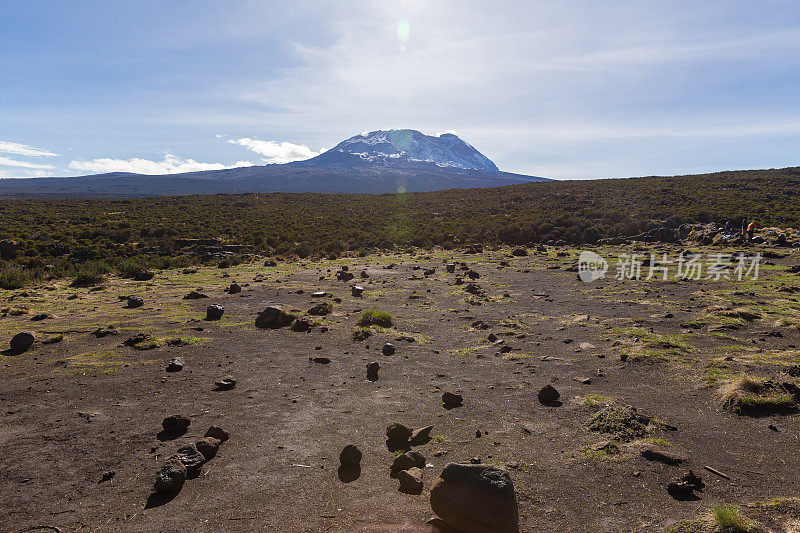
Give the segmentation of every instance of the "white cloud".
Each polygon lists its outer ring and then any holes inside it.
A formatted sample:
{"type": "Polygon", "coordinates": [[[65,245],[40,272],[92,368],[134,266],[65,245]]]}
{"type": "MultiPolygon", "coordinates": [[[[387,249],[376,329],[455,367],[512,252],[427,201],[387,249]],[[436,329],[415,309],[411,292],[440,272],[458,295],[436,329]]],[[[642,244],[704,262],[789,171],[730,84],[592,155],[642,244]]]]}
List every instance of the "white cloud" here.
{"type": "Polygon", "coordinates": [[[38,157],[45,156],[57,156],[58,154],[50,152],[46,150],[29,146],[24,144],[0,140],[0,153],[9,153],[18,155],[38,157]]]}
{"type": "Polygon", "coordinates": [[[265,162],[279,164],[309,159],[322,153],[325,149],[322,149],[318,152],[313,151],[306,144],[296,144],[288,142],[280,142],[255,139],[245,137],[233,140],[228,140],[228,143],[242,146],[262,156],[265,162]]]}
{"type": "Polygon", "coordinates": [[[31,163],[24,161],[16,160],[11,158],[0,156],[0,166],[10,166],[33,169],[52,169],[55,167],[51,165],[31,163]]]}
{"type": "Polygon", "coordinates": [[[19,175],[18,171],[6,171],[0,170],[0,179],[21,179],[39,177],[47,177],[53,175],[41,170],[28,170],[22,171],[25,175],[19,175]]]}
{"type": "Polygon", "coordinates": [[[125,172],[154,175],[169,174],[213,170],[219,170],[231,168],[253,166],[250,161],[238,161],[230,166],[220,163],[206,163],[198,162],[192,159],[183,159],[168,152],[162,161],[156,161],[140,158],[123,159],[99,158],[86,161],[80,160],[73,160],[68,165],[71,170],[102,173],[113,172],[125,172]]]}

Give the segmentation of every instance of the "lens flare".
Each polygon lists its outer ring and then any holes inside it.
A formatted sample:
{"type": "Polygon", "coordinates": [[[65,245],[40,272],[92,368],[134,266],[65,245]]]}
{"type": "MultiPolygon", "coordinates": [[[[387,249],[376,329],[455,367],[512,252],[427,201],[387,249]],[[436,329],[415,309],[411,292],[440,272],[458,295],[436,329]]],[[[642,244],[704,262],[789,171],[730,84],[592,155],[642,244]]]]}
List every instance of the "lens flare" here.
{"type": "Polygon", "coordinates": [[[411,31],[409,22],[404,19],[398,22],[396,30],[397,36],[400,41],[405,42],[409,40],[411,31]]]}

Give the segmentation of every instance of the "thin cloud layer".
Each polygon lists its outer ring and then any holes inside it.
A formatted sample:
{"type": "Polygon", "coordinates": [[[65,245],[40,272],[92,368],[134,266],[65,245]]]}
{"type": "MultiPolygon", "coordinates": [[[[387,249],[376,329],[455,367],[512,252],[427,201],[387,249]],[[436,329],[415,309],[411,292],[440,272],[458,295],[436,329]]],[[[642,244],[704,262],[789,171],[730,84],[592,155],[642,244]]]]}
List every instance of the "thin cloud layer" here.
{"type": "Polygon", "coordinates": [[[229,166],[219,163],[206,163],[198,162],[192,159],[186,159],[167,153],[162,161],[157,161],[140,158],[121,159],[99,158],[86,161],[74,160],[69,163],[69,169],[78,171],[102,173],[113,172],[125,172],[154,175],[169,174],[213,170],[220,170],[230,168],[253,166],[250,161],[238,161],[229,166]]]}
{"type": "Polygon", "coordinates": [[[244,138],[235,139],[228,140],[228,143],[242,146],[262,156],[263,161],[269,163],[280,164],[309,159],[320,154],[323,150],[316,152],[312,150],[305,144],[296,144],[288,142],[280,142],[263,140],[244,137],[244,138]]]}
{"type": "Polygon", "coordinates": [[[9,166],[25,168],[32,169],[51,169],[56,168],[52,165],[32,163],[24,161],[16,160],[8,157],[0,156],[0,166],[9,166]]]}
{"type": "Polygon", "coordinates": [[[14,142],[0,140],[0,153],[8,153],[17,155],[37,157],[48,156],[56,156],[60,154],[53,153],[43,149],[37,148],[23,144],[14,142]]]}

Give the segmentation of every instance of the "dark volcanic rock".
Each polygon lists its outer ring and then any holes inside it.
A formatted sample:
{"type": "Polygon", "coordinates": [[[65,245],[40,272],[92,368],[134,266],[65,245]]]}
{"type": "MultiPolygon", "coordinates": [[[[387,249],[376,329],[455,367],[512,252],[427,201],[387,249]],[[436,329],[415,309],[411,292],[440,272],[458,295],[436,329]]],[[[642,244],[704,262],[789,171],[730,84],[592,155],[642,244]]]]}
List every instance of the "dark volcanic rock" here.
{"type": "Polygon", "coordinates": [[[221,440],[209,436],[205,436],[198,440],[195,446],[202,455],[206,462],[210,460],[216,455],[221,444],[221,440]]]}
{"type": "Polygon", "coordinates": [[[327,315],[331,313],[333,309],[333,305],[329,302],[322,302],[308,309],[307,313],[311,315],[318,316],[323,316],[327,315]]]}
{"type": "Polygon", "coordinates": [[[449,392],[445,392],[442,396],[442,401],[445,408],[449,409],[461,406],[463,403],[463,398],[461,395],[449,392]]]}
{"type": "Polygon", "coordinates": [[[409,494],[420,494],[423,489],[423,471],[418,467],[411,467],[410,469],[399,471],[397,477],[400,482],[400,491],[409,494]]]}
{"type": "Polygon", "coordinates": [[[166,372],[177,372],[183,369],[184,363],[183,358],[172,358],[169,362],[166,368],[166,372]]]}
{"type": "Polygon", "coordinates": [[[228,288],[227,292],[230,294],[236,294],[241,293],[242,289],[241,285],[235,282],[233,282],[228,288]]]}
{"type": "Polygon", "coordinates": [[[349,468],[359,468],[362,457],[362,453],[358,447],[354,445],[346,445],[340,453],[340,463],[342,467],[349,468]]]}
{"type": "Polygon", "coordinates": [[[224,308],[220,305],[212,305],[207,307],[207,320],[220,320],[224,313],[224,308]]]}
{"type": "Polygon", "coordinates": [[[260,313],[255,322],[256,327],[266,329],[277,329],[291,325],[295,318],[293,315],[285,311],[281,308],[277,306],[270,306],[260,313]]]}
{"type": "Polygon", "coordinates": [[[218,390],[223,391],[229,390],[233,389],[236,385],[237,381],[233,376],[228,375],[219,380],[215,382],[215,384],[218,390]]]}
{"type": "Polygon", "coordinates": [[[507,471],[493,466],[481,464],[459,464],[451,463],[446,466],[431,488],[431,506],[434,512],[452,527],[465,533],[519,533],[518,510],[513,484],[507,471]]]}
{"type": "Polygon", "coordinates": [[[537,395],[539,402],[545,405],[551,405],[558,401],[560,397],[560,393],[552,385],[548,384],[543,387],[540,390],[537,395]]]}
{"type": "Polygon", "coordinates": [[[162,426],[166,434],[170,436],[178,436],[184,434],[187,430],[191,422],[191,418],[181,414],[175,414],[167,417],[162,421],[162,426]]]}
{"type": "Polygon", "coordinates": [[[208,437],[212,437],[217,439],[223,442],[227,441],[229,437],[229,433],[223,429],[218,426],[210,426],[208,430],[206,431],[205,436],[208,437]]]}
{"type": "Polygon", "coordinates": [[[413,467],[424,468],[426,463],[426,458],[420,453],[413,451],[408,451],[410,452],[403,453],[395,457],[390,469],[390,477],[395,478],[399,472],[413,467]]]}
{"type": "Polygon", "coordinates": [[[129,296],[127,299],[127,307],[130,308],[138,308],[143,306],[144,302],[142,298],[135,296],[129,296]]]}
{"type": "Polygon", "coordinates": [[[374,382],[378,380],[378,374],[380,366],[378,362],[372,362],[367,365],[367,379],[374,382]]]}
{"type": "Polygon", "coordinates": [[[433,424],[428,426],[424,427],[413,430],[410,439],[410,443],[415,446],[426,444],[430,439],[430,433],[433,428],[433,424]]]}
{"type": "Polygon", "coordinates": [[[411,429],[399,423],[391,423],[386,430],[386,435],[389,442],[397,444],[407,443],[412,433],[411,429]]]}
{"type": "Polygon", "coordinates": [[[186,468],[188,478],[193,478],[197,476],[202,466],[206,461],[205,457],[198,450],[195,444],[189,444],[179,448],[176,452],[170,459],[180,461],[186,468]]]}
{"type": "Polygon", "coordinates": [[[13,336],[10,342],[10,347],[12,352],[16,354],[22,353],[28,350],[33,344],[35,340],[34,334],[30,332],[20,332],[13,336]]]}
{"type": "Polygon", "coordinates": [[[208,298],[208,296],[197,291],[191,291],[191,292],[184,296],[183,299],[191,300],[194,299],[203,299],[208,298]]]}
{"type": "Polygon", "coordinates": [[[159,495],[167,497],[173,496],[180,491],[187,477],[187,468],[179,460],[171,460],[163,464],[158,474],[153,488],[153,492],[159,495]]]}
{"type": "Polygon", "coordinates": [[[388,356],[394,355],[396,351],[396,348],[394,344],[390,343],[386,343],[382,348],[382,351],[383,355],[388,356]]]}

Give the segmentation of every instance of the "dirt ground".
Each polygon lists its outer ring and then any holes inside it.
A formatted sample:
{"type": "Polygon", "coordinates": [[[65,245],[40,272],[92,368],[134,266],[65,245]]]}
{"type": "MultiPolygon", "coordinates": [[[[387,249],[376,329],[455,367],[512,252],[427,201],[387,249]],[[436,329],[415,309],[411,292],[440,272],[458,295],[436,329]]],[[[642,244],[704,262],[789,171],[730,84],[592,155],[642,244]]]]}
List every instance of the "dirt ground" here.
{"type": "MultiPolygon", "coordinates": [[[[0,531],[87,531],[394,531],[398,525],[421,526],[432,516],[428,489],[446,463],[477,460],[507,468],[515,484],[523,532],[626,532],[692,527],[717,504],[733,504],[766,528],[789,531],[796,514],[790,499],[800,494],[796,455],[800,444],[797,415],[743,416],[723,407],[719,389],[742,372],[779,383],[796,381],[791,369],[800,363],[800,276],[787,270],[800,262],[799,252],[782,250],[762,267],[759,281],[579,281],[572,268],[578,251],[552,249],[517,258],[504,249],[473,254],[446,252],[368,256],[317,262],[254,263],[230,268],[164,271],[145,283],[111,278],[100,289],[72,288],[63,282],[0,293],[0,341],[5,350],[14,332],[34,331],[37,341],[26,353],[2,355],[0,450],[0,531]],[[231,433],[215,458],[169,502],[145,508],[159,466],[182,445],[196,441],[213,424],[231,433]],[[388,473],[394,455],[386,446],[386,426],[394,421],[416,428],[433,424],[432,442],[413,448],[427,457],[422,495],[403,494],[388,473]],[[633,406],[652,419],[644,436],[603,446],[615,436],[589,430],[587,419],[609,404],[633,406]],[[332,314],[316,318],[311,332],[257,329],[253,321],[271,303],[302,314],[321,300],[333,303],[332,314]],[[673,499],[665,487],[690,469],[701,476],[707,487],[689,502],[673,499]],[[387,311],[394,317],[392,329],[373,327],[367,340],[355,341],[352,336],[363,309],[387,311]],[[347,483],[338,478],[339,451],[349,443],[363,450],[361,476],[347,483]],[[187,434],[172,440],[159,440],[162,418],[177,412],[193,418],[187,434]],[[481,276],[473,281],[486,295],[472,295],[454,283],[462,262],[481,276]],[[687,458],[679,467],[645,459],[639,451],[653,446],[687,458]],[[541,405],[536,394],[547,383],[560,391],[560,405],[541,405]],[[445,390],[463,395],[463,406],[447,410],[440,399],[445,390]],[[229,373],[239,381],[233,390],[215,391],[214,382],[229,373]],[[221,321],[203,320],[208,304],[225,306],[221,321]],[[122,343],[139,332],[153,336],[136,348],[122,343]],[[379,381],[366,380],[366,364],[380,362],[379,381]],[[140,295],[145,306],[129,310],[121,296],[140,295]],[[184,358],[183,371],[165,372],[168,360],[184,358]],[[335,274],[345,264],[356,279],[339,282],[335,274]],[[97,338],[92,332],[111,324],[117,333],[97,338]],[[234,279],[244,287],[239,295],[224,292],[234,279]],[[209,299],[183,300],[192,289],[205,293],[209,299]],[[396,344],[394,356],[380,353],[385,342],[396,344]],[[365,287],[363,298],[350,295],[354,283],[365,287]],[[312,361],[315,357],[329,357],[329,365],[312,361]]],[[[677,255],[681,248],[659,244],[641,251],[677,255]]],[[[597,250],[612,258],[629,248],[597,250]]]]}

